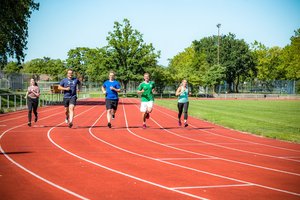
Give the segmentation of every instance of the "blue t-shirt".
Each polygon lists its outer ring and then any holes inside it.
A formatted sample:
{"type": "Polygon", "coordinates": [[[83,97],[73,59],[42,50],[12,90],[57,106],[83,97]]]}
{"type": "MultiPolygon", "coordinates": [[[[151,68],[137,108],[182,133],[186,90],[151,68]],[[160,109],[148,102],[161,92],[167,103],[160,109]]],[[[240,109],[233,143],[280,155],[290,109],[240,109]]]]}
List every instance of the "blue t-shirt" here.
{"type": "Polygon", "coordinates": [[[80,83],[80,82],[77,78],[67,79],[69,78],[65,78],[60,82],[60,86],[65,87],[70,87],[70,90],[68,91],[64,90],[64,98],[71,98],[75,96],[76,98],[77,96],[77,85],[81,84],[80,83]]]}
{"type": "Polygon", "coordinates": [[[108,80],[104,82],[103,85],[103,86],[106,90],[106,99],[110,99],[114,100],[118,99],[118,92],[115,91],[110,89],[111,86],[117,89],[120,89],[120,85],[118,81],[114,80],[112,81],[108,80]]]}

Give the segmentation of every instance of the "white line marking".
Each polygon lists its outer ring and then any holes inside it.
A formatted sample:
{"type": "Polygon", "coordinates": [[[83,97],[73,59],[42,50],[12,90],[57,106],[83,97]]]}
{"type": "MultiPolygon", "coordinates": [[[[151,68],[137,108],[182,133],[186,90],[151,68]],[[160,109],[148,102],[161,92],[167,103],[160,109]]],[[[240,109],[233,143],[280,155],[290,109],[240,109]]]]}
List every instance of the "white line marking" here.
{"type": "Polygon", "coordinates": [[[4,154],[7,159],[20,168],[33,176],[47,183],[52,186],[64,191],[65,192],[70,194],[80,199],[88,200],[88,198],[86,198],[65,188],[58,185],[40,176],[26,168],[15,161],[5,153],[0,144],[0,151],[4,154]]]}
{"type": "MultiPolygon", "coordinates": [[[[182,149],[167,145],[151,140],[148,139],[138,135],[136,136],[139,137],[143,139],[157,144],[171,148],[173,148],[182,151],[191,153],[197,155],[205,156],[209,157],[218,158],[218,159],[230,162],[236,163],[253,167],[268,170],[283,173],[298,176],[300,176],[300,174],[292,172],[281,170],[276,169],[262,166],[248,163],[244,162],[237,161],[229,159],[219,157],[215,156],[211,156],[206,154],[203,154],[195,152],[182,149]]],[[[197,142],[206,143],[201,141],[192,139],[175,133],[166,129],[162,126],[156,121],[155,121],[152,116],[150,119],[155,123],[163,130],[171,134],[179,137],[184,138],[188,140],[199,141],[197,142]]],[[[139,110],[137,106],[135,104],[135,107],[139,110]]],[[[209,143],[213,145],[215,144],[209,143]]]]}
{"type": "MultiPolygon", "coordinates": [[[[201,129],[203,130],[198,130],[201,131],[214,135],[221,137],[222,137],[238,141],[246,142],[251,144],[255,144],[263,146],[265,146],[278,149],[290,151],[296,152],[300,152],[299,150],[292,149],[281,147],[265,144],[261,143],[253,142],[246,140],[236,138],[228,136],[221,135],[217,133],[214,133],[210,131],[205,130],[201,129]]],[[[155,109],[158,111],[176,120],[177,121],[178,119],[171,115],[158,109],[155,109]]],[[[194,128],[200,128],[193,125],[193,124],[189,123],[190,126],[194,128]]],[[[222,127],[227,129],[229,130],[231,129],[224,127],[222,127]]],[[[217,125],[221,127],[223,126],[217,125]]],[[[254,134],[253,136],[255,136],[254,134]]]]}
{"type": "MultiPolygon", "coordinates": [[[[63,191],[80,199],[87,200],[89,199],[87,198],[82,196],[72,191],[58,185],[42,177],[26,168],[17,162],[7,155],[3,149],[2,148],[1,143],[0,145],[0,150],[5,157],[14,164],[23,170],[35,177],[47,183],[52,186],[57,188],[63,191]]],[[[0,139],[1,141],[1,139],[5,134],[11,130],[15,129],[24,125],[28,125],[25,123],[11,128],[7,130],[1,134],[0,139]]],[[[46,119],[53,116],[60,114],[62,113],[57,113],[40,119],[41,120],[46,119]]],[[[66,122],[63,122],[58,125],[65,123],[66,122]]],[[[83,113],[86,112],[85,110],[83,113]]]]}
{"type": "Polygon", "coordinates": [[[198,186],[182,187],[174,187],[173,189],[181,190],[188,189],[197,189],[212,188],[218,188],[233,187],[239,187],[252,186],[256,186],[252,184],[232,184],[230,185],[220,185],[204,186],[198,186]]]}
{"type": "Polygon", "coordinates": [[[157,158],[157,160],[209,160],[216,159],[218,158],[157,158]]]}
{"type": "MultiPolygon", "coordinates": [[[[8,121],[10,121],[21,118],[26,118],[27,117],[27,113],[28,112],[24,113],[25,114],[17,117],[16,117],[3,120],[0,121],[0,123],[8,121]]],[[[42,111],[37,112],[40,113],[42,113],[55,110],[59,108],[57,108],[51,109],[51,107],[48,109],[46,109],[42,111]]],[[[18,113],[14,113],[16,112],[12,113],[13,114],[20,114],[18,113]]]]}
{"type": "MultiPolygon", "coordinates": [[[[178,193],[192,197],[198,199],[206,200],[206,198],[201,197],[184,192],[175,190],[175,189],[170,188],[144,179],[125,173],[100,164],[87,159],[80,156],[65,149],[53,141],[51,137],[51,131],[56,127],[52,127],[48,132],[48,139],[56,146],[63,151],[77,158],[94,165],[112,172],[128,177],[145,183],[159,187],[164,189],[178,193]]],[[[95,126],[95,125],[103,115],[105,112],[106,114],[106,110],[104,110],[100,117],[99,117],[91,127],[95,126]]],[[[89,130],[91,129],[90,127],[89,130]]]]}
{"type": "MultiPolygon", "coordinates": [[[[154,160],[176,166],[194,171],[200,172],[206,174],[212,175],[213,176],[220,177],[225,179],[232,180],[243,183],[250,184],[267,189],[268,189],[281,192],[290,194],[298,196],[300,196],[300,194],[293,192],[288,191],[275,188],[258,184],[253,183],[224,176],[212,173],[205,171],[199,170],[181,165],[176,164],[165,161],[161,161],[153,158],[154,160]]],[[[132,132],[129,128],[127,120],[125,108],[123,103],[125,122],[126,122],[127,130],[132,134],[142,139],[150,142],[156,144],[170,148],[180,150],[184,152],[189,152],[193,154],[195,154],[202,155],[199,153],[197,153],[181,149],[170,146],[165,145],[161,143],[148,139],[140,136],[132,132]]],[[[114,146],[116,145],[113,145],[104,141],[107,145],[108,144],[112,146],[114,146]]],[[[116,147],[117,148],[122,150],[122,148],[116,146],[116,147]]],[[[125,150],[126,152],[130,152],[131,151],[125,150]]],[[[148,157],[146,156],[140,155],[143,157],[148,157]]],[[[133,153],[133,154],[138,155],[137,153],[133,153]]],[[[225,160],[221,158],[220,158],[218,159],[225,160]]],[[[99,139],[100,140],[102,141],[103,140],[99,139]]],[[[149,157],[150,159],[152,158],[150,157],[149,157]]],[[[216,158],[218,158],[217,156],[216,158]]]]}

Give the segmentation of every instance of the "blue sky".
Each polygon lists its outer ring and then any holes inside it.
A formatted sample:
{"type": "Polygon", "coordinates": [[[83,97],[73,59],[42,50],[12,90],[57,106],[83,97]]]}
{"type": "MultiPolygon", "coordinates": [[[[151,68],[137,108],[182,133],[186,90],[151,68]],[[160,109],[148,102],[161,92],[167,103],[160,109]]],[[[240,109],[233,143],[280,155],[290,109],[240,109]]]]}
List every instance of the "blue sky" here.
{"type": "Polygon", "coordinates": [[[269,47],[276,46],[283,47],[290,43],[290,37],[294,35],[294,30],[300,28],[300,0],[34,0],[40,3],[40,9],[32,14],[28,27],[29,34],[25,61],[46,56],[55,59],[66,59],[68,50],[78,47],[88,47],[93,48],[107,46],[106,38],[109,31],[113,31],[113,23],[116,21],[122,22],[124,18],[129,19],[133,28],[143,34],[144,41],[147,43],[152,43],[156,50],[161,50],[161,57],[158,64],[168,66],[168,60],[191,45],[192,41],[197,40],[208,36],[217,35],[218,31],[216,24],[221,23],[220,33],[223,34],[234,33],[238,39],[244,39],[248,44],[252,43],[256,40],[264,44],[269,47]]]}

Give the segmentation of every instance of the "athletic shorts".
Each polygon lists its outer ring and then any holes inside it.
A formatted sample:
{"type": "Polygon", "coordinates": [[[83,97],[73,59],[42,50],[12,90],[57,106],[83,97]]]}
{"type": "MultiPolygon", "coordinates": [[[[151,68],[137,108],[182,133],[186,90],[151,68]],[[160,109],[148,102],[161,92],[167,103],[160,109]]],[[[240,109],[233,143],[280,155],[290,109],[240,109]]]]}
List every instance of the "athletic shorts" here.
{"type": "Polygon", "coordinates": [[[106,107],[107,111],[109,109],[117,110],[118,104],[118,99],[113,100],[115,99],[105,99],[106,107]]]}
{"type": "Polygon", "coordinates": [[[73,105],[76,106],[77,97],[75,96],[70,98],[65,98],[63,99],[64,107],[69,107],[69,105],[73,105]]]}
{"type": "Polygon", "coordinates": [[[148,101],[150,102],[141,102],[140,112],[141,110],[141,112],[145,112],[149,109],[147,108],[153,108],[153,101],[148,101]]]}

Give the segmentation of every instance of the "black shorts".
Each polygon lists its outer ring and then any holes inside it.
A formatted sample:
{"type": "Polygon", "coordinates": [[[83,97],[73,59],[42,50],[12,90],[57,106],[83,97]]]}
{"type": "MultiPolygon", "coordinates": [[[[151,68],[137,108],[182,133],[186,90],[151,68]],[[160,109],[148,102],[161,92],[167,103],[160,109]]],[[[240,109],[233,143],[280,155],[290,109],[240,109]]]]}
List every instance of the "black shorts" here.
{"type": "Polygon", "coordinates": [[[69,107],[70,104],[74,104],[72,105],[76,106],[77,97],[76,96],[69,98],[65,98],[63,99],[64,107],[69,107]]]}
{"type": "Polygon", "coordinates": [[[118,99],[112,100],[114,99],[107,99],[105,100],[106,106],[107,111],[108,109],[112,109],[117,110],[118,104],[118,99]]]}

